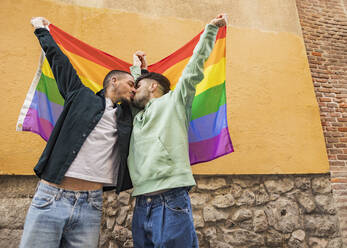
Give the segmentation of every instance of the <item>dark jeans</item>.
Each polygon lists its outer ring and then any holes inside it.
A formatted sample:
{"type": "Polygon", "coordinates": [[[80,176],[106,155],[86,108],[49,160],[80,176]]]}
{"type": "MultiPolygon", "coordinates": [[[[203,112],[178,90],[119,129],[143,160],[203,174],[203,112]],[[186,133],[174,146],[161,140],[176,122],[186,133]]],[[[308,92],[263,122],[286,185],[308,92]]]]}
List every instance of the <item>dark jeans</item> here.
{"type": "Polygon", "coordinates": [[[132,227],[132,231],[135,248],[185,248],[198,247],[198,242],[193,222],[192,212],[189,194],[187,188],[177,188],[152,196],[140,196],[136,197],[136,204],[133,216],[132,227]]]}

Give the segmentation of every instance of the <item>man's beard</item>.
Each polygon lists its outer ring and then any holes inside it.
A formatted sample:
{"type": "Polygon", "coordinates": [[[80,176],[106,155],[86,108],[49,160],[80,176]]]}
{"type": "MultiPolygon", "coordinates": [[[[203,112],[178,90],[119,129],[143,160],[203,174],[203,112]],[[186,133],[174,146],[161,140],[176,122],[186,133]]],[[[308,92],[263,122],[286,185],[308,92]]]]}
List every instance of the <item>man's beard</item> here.
{"type": "Polygon", "coordinates": [[[149,100],[150,98],[150,93],[149,91],[145,91],[144,93],[143,91],[143,94],[137,97],[136,94],[133,100],[133,102],[132,102],[135,107],[140,109],[144,109],[144,108],[149,100]]]}
{"type": "Polygon", "coordinates": [[[127,99],[129,98],[124,97],[120,97],[119,102],[123,102],[127,104],[131,104],[131,100],[127,99]]]}

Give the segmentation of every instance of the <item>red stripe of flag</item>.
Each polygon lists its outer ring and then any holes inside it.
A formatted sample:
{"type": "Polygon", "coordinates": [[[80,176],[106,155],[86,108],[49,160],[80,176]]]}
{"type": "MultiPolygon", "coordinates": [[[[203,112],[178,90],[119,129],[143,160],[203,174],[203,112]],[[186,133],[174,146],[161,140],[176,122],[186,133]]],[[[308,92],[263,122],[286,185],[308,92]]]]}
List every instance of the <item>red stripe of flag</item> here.
{"type": "Polygon", "coordinates": [[[111,70],[114,69],[129,71],[130,64],[115,57],[98,49],[94,48],[87,44],[75,38],[52,24],[48,27],[50,28],[50,32],[55,41],[69,51],[86,59],[98,64],[111,70]]]}
{"type": "MultiPolygon", "coordinates": [[[[149,68],[150,71],[154,71],[158,73],[162,73],[172,66],[189,57],[191,57],[194,49],[199,40],[200,36],[203,32],[205,30],[203,30],[189,42],[179,49],[170,55],[154,64],[150,65],[149,68]]],[[[226,37],[226,27],[222,27],[224,28],[220,28],[218,33],[216,37],[216,41],[219,39],[221,39],[226,37]]]]}

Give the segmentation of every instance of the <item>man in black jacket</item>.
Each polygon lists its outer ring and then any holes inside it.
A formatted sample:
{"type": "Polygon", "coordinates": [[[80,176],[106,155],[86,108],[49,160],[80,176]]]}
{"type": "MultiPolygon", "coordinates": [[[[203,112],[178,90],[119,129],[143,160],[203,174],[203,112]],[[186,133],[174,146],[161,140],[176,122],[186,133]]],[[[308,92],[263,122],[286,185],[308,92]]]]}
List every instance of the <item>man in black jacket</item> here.
{"type": "Polygon", "coordinates": [[[114,70],[108,73],[103,82],[104,89],[96,94],[83,85],[75,70],[68,59],[62,52],[49,33],[49,22],[40,16],[31,20],[36,35],[51,67],[60,93],[65,101],[63,110],[53,130],[45,148],[34,170],[40,180],[27,215],[20,247],[84,247],[97,247],[102,210],[102,190],[115,189],[117,193],[132,187],[127,166],[127,160],[132,123],[131,111],[129,105],[135,93],[134,80],[129,72],[114,70]]]}

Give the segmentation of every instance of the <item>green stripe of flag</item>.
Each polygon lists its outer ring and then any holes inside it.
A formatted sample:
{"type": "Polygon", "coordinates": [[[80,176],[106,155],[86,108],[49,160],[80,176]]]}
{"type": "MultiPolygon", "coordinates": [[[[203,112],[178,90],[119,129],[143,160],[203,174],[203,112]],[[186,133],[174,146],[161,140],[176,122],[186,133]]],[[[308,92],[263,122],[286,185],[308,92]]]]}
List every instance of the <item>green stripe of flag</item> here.
{"type": "Polygon", "coordinates": [[[223,83],[213,87],[209,89],[195,97],[192,106],[192,113],[191,120],[193,120],[209,114],[212,113],[217,112],[220,106],[224,105],[226,103],[225,82],[225,80],[223,83]],[[219,99],[219,101],[215,100],[219,99]]]}
{"type": "Polygon", "coordinates": [[[57,84],[55,80],[51,78],[46,76],[42,73],[36,89],[36,90],[46,94],[49,100],[50,101],[60,105],[64,105],[64,100],[60,94],[58,89],[57,84]]]}

